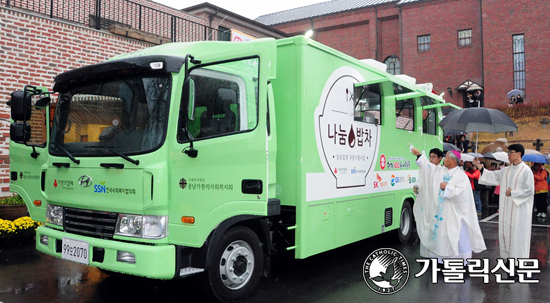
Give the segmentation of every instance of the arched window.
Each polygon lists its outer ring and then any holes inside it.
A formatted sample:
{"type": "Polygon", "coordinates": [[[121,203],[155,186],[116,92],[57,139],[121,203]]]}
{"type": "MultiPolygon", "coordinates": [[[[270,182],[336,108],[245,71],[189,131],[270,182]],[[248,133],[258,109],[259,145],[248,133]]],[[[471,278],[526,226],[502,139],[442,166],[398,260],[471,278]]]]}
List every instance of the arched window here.
{"type": "Polygon", "coordinates": [[[397,56],[396,55],[392,55],[388,57],[387,57],[384,62],[386,64],[387,68],[387,72],[393,75],[396,75],[401,73],[400,70],[400,62],[397,56]]]}

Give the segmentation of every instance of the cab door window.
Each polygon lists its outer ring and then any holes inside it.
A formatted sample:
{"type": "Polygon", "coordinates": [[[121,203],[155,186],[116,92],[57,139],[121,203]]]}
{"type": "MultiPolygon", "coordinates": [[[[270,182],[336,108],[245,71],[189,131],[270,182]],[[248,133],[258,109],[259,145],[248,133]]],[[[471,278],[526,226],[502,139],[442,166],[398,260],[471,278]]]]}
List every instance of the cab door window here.
{"type": "MultiPolygon", "coordinates": [[[[193,139],[203,139],[229,135],[252,130],[258,125],[258,96],[259,58],[246,59],[210,65],[194,69],[190,72],[190,76],[195,82],[195,113],[193,121],[188,121],[188,130],[193,139]]],[[[188,140],[180,130],[178,137],[178,142],[184,142],[188,140]]]]}

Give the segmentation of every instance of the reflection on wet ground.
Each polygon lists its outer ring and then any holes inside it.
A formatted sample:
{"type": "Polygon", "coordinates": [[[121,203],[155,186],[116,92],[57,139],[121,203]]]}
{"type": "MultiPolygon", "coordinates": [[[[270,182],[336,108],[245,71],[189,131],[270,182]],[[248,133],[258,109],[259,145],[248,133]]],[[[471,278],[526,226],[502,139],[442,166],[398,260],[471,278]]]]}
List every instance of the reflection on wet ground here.
{"type": "MultiPolygon", "coordinates": [[[[432,283],[430,273],[417,278],[413,276],[422,269],[422,264],[415,260],[420,257],[417,237],[413,237],[409,243],[398,245],[389,243],[383,235],[302,260],[296,260],[291,256],[274,256],[271,277],[262,279],[255,293],[243,302],[383,302],[393,301],[424,302],[548,302],[548,284],[550,280],[550,273],[547,268],[550,249],[550,220],[534,217],[532,222],[531,257],[538,259],[541,273],[533,276],[541,282],[537,284],[497,284],[494,275],[490,274],[490,281],[486,284],[479,278],[466,278],[462,284],[444,284],[442,275],[438,275],[438,283],[432,283]],[[382,247],[395,248],[405,255],[410,265],[411,276],[405,287],[397,293],[389,296],[376,294],[367,287],[363,279],[362,268],[366,257],[374,250],[382,247]]],[[[198,278],[169,281],[150,280],[136,277],[109,277],[97,269],[76,263],[59,260],[39,253],[31,246],[0,250],[0,301],[5,303],[30,302],[85,302],[89,303],[122,302],[207,302],[198,290],[198,278]]],[[[474,254],[474,258],[489,258],[492,268],[498,255],[498,214],[495,207],[485,206],[480,223],[488,250],[479,254],[474,254]]]]}

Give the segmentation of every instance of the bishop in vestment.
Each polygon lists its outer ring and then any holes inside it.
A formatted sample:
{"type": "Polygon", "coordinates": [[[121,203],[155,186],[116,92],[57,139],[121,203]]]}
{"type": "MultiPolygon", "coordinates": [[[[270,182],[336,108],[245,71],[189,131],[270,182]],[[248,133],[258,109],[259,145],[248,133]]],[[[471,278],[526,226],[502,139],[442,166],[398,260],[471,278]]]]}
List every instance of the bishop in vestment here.
{"type": "Polygon", "coordinates": [[[419,177],[420,181],[419,192],[413,210],[417,225],[417,229],[420,240],[420,256],[431,258],[438,258],[438,262],[442,263],[442,258],[459,258],[466,259],[472,257],[472,251],[478,253],[487,249],[481,232],[475,208],[475,204],[469,179],[464,172],[458,166],[460,153],[447,152],[443,166],[431,164],[426,157],[414,148],[410,151],[418,156],[417,163],[420,169],[419,177]]]}

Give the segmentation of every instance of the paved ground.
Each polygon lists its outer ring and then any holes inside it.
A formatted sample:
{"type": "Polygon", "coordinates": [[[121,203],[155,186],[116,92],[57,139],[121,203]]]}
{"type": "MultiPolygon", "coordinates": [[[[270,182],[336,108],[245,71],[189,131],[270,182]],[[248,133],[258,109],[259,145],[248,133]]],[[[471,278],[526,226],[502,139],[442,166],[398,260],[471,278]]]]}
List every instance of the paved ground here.
{"type": "MultiPolygon", "coordinates": [[[[376,237],[304,260],[295,260],[290,257],[280,256],[273,259],[273,273],[271,278],[262,279],[255,293],[244,302],[424,302],[548,302],[550,275],[547,264],[550,259],[550,218],[540,219],[535,217],[533,221],[531,245],[531,257],[539,260],[541,273],[534,276],[541,282],[537,284],[497,284],[492,273],[488,284],[484,284],[481,278],[466,278],[463,284],[444,284],[442,274],[438,274],[438,283],[432,284],[430,273],[417,278],[413,276],[423,268],[414,260],[419,257],[417,237],[402,245],[389,245],[383,237],[376,237]],[[395,248],[405,255],[411,267],[411,276],[404,288],[394,295],[379,295],[370,290],[364,282],[362,272],[363,263],[370,252],[381,247],[395,248]]],[[[85,302],[90,303],[119,302],[206,302],[198,291],[196,280],[192,278],[175,281],[154,281],[145,279],[109,277],[96,269],[72,262],[62,261],[36,252],[33,246],[0,251],[0,301],[5,303],[30,302],[85,302]]],[[[480,224],[488,250],[473,257],[489,258],[492,268],[498,255],[498,229],[496,208],[489,205],[484,210],[480,224]]]]}

